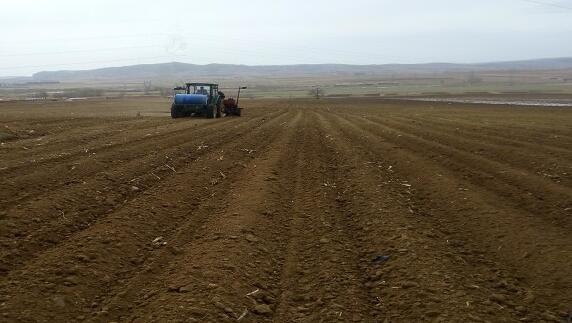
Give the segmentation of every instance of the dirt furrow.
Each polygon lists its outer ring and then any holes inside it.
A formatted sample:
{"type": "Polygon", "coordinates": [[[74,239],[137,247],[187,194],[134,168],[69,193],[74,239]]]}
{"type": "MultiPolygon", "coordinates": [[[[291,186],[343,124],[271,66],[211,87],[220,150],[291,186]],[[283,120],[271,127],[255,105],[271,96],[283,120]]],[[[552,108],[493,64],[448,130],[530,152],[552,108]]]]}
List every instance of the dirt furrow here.
{"type": "Polygon", "coordinates": [[[163,98],[143,98],[41,104],[2,103],[2,118],[11,130],[1,135],[7,140],[0,145],[2,185],[0,191],[0,322],[563,322],[572,318],[572,245],[570,217],[572,213],[570,119],[570,109],[493,107],[475,104],[439,104],[372,98],[301,100],[244,100],[244,116],[227,120],[168,119],[163,98]]]}
{"type": "Polygon", "coordinates": [[[565,108],[543,107],[534,108],[530,107],[498,106],[492,106],[473,104],[450,105],[446,103],[410,102],[390,99],[374,100],[358,100],[352,103],[342,101],[336,102],[323,102],[336,111],[354,111],[358,114],[382,116],[389,119],[412,118],[425,122],[436,123],[452,130],[468,131],[478,129],[480,134],[502,138],[519,143],[526,143],[538,146],[541,151],[545,148],[569,152],[572,148],[572,134],[568,125],[568,121],[572,116],[570,109],[565,108]]]}
{"type": "Polygon", "coordinates": [[[572,185],[572,167],[569,162],[572,158],[572,152],[556,154],[552,152],[549,154],[540,153],[537,149],[531,149],[523,147],[507,146],[498,145],[495,139],[487,138],[473,139],[465,132],[461,137],[459,132],[454,130],[446,131],[437,130],[433,127],[428,127],[424,124],[414,123],[392,119],[367,116],[367,119],[382,124],[398,131],[415,135],[422,139],[431,141],[457,149],[504,165],[518,171],[543,177],[557,184],[570,188],[572,185]]]}
{"type": "Polygon", "coordinates": [[[101,297],[110,292],[114,287],[126,282],[139,271],[153,266],[145,261],[154,255],[155,247],[162,245],[192,213],[193,209],[218,195],[223,196],[226,185],[217,185],[216,181],[222,181],[224,176],[230,180],[232,174],[241,170],[243,164],[257,155],[255,151],[269,144],[277,135],[272,129],[283,120],[285,116],[266,121],[261,128],[241,137],[242,142],[235,142],[233,148],[224,152],[228,159],[219,160],[221,151],[214,151],[202,159],[197,168],[188,167],[188,173],[183,173],[129,202],[128,206],[85,230],[76,234],[55,248],[44,253],[25,267],[8,275],[3,282],[2,294],[9,298],[4,300],[3,314],[8,317],[16,309],[26,317],[33,314],[28,312],[24,308],[46,309],[53,308],[44,319],[48,321],[51,317],[86,318],[85,314],[106,315],[107,310],[96,305],[103,301],[101,297]],[[34,298],[29,295],[40,295],[44,293],[57,295],[53,298],[34,298]],[[243,152],[244,144],[254,148],[254,153],[243,152]],[[146,202],[147,196],[163,197],[146,202]],[[24,282],[20,277],[27,277],[24,282]],[[191,186],[188,179],[192,179],[191,186]]]}
{"type": "Polygon", "coordinates": [[[495,200],[496,196],[468,182],[431,160],[413,153],[394,149],[394,145],[380,140],[367,131],[363,130],[364,126],[357,121],[350,123],[343,117],[339,117],[337,121],[338,129],[354,142],[360,142],[363,150],[369,152],[371,160],[378,168],[395,172],[401,175],[405,182],[397,184],[410,187],[409,212],[417,215],[428,221],[444,236],[446,241],[460,249],[450,253],[453,258],[459,257],[469,264],[482,267],[484,271],[489,270],[498,276],[489,280],[496,283],[493,302],[499,303],[505,309],[506,301],[510,300],[509,310],[515,315],[539,317],[545,312],[561,311],[570,301],[570,296],[565,293],[555,294],[554,290],[568,289],[571,283],[568,271],[563,269],[572,257],[569,237],[565,230],[547,223],[544,219],[531,217],[521,210],[512,208],[495,200]],[[545,302],[544,297],[549,292],[553,302],[545,302]],[[540,244],[536,241],[551,241],[540,244]]]}
{"type": "Polygon", "coordinates": [[[259,122],[254,128],[263,125],[259,119],[253,119],[230,128],[226,127],[224,132],[211,134],[196,138],[192,137],[195,133],[189,133],[192,139],[182,145],[170,146],[159,153],[149,156],[147,161],[139,159],[116,168],[109,169],[95,180],[89,180],[89,183],[66,186],[63,193],[57,190],[49,193],[53,198],[46,199],[38,197],[30,203],[22,205],[8,213],[7,218],[2,221],[10,222],[10,226],[3,226],[1,242],[6,245],[12,241],[14,237],[19,237],[15,244],[8,245],[11,249],[5,249],[2,255],[3,270],[7,271],[20,265],[24,259],[30,259],[34,254],[54,246],[75,232],[83,230],[110,214],[124,207],[127,202],[145,193],[149,188],[159,185],[164,180],[176,175],[175,170],[193,166],[192,161],[200,161],[202,155],[214,149],[235,145],[227,140],[230,134],[239,135],[252,131],[251,123],[259,122]],[[212,146],[197,151],[196,147],[208,142],[212,146]]]}
{"type": "Polygon", "coordinates": [[[571,227],[572,223],[562,216],[572,205],[572,192],[567,188],[559,185],[543,177],[528,173],[513,166],[499,163],[474,154],[462,151],[450,145],[443,144],[422,138],[415,133],[400,131],[394,128],[359,117],[349,117],[361,119],[361,127],[370,133],[394,144],[396,149],[406,149],[429,158],[436,162],[445,166],[449,170],[458,172],[460,177],[464,178],[474,184],[486,188],[515,207],[526,210],[534,214],[537,213],[539,205],[542,205],[543,211],[542,217],[551,222],[555,222],[559,226],[571,227]]]}
{"type": "Polygon", "coordinates": [[[554,142],[550,143],[543,142],[542,144],[528,140],[518,140],[508,132],[501,125],[497,126],[486,126],[482,124],[476,124],[462,129],[458,127],[460,121],[453,119],[434,119],[427,115],[420,116],[409,115],[405,116],[392,116],[391,119],[395,121],[411,125],[421,126],[426,130],[435,130],[441,132],[464,137],[472,139],[478,142],[489,142],[503,147],[516,148],[521,148],[541,153],[546,157],[557,156],[570,156],[572,153],[572,147],[568,148],[565,147],[568,140],[554,140],[561,138],[554,134],[552,138],[554,142]]]}
{"type": "Polygon", "coordinates": [[[340,193],[336,183],[339,179],[336,175],[339,166],[328,145],[330,138],[326,136],[314,113],[308,113],[304,131],[303,151],[296,163],[298,170],[293,190],[297,198],[292,204],[291,240],[289,244],[281,280],[282,289],[275,319],[279,322],[358,321],[373,322],[376,314],[371,308],[372,300],[365,290],[359,254],[353,240],[356,234],[345,220],[348,215],[337,207],[340,193]]]}
{"type": "MultiPolygon", "coordinates": [[[[372,153],[345,133],[339,132],[339,121],[332,116],[326,116],[324,123],[333,144],[337,147],[338,157],[344,166],[339,172],[346,173],[348,180],[339,183],[344,194],[339,198],[355,229],[355,240],[359,242],[364,261],[363,271],[366,278],[365,285],[375,301],[375,310],[391,321],[402,321],[415,320],[420,321],[449,320],[453,318],[477,321],[484,317],[499,318],[498,308],[493,304],[480,304],[488,299],[488,293],[492,294],[490,285],[479,271],[474,271],[471,264],[455,256],[455,247],[446,243],[446,237],[433,227],[412,216],[410,206],[410,190],[398,176],[380,165],[386,154],[372,153]],[[461,272],[466,273],[473,271],[472,275],[462,276],[461,272]],[[365,190],[364,185],[373,189],[365,190]]],[[[506,319],[510,316],[499,314],[506,319]]]]}
{"type": "Polygon", "coordinates": [[[3,151],[10,154],[11,158],[0,164],[1,173],[8,174],[19,169],[56,161],[59,158],[67,158],[85,153],[85,149],[109,148],[115,145],[128,143],[142,138],[147,139],[158,134],[184,128],[188,130],[193,130],[188,123],[192,122],[196,126],[204,126],[210,123],[191,120],[185,122],[181,122],[176,125],[169,123],[165,124],[158,122],[156,118],[148,118],[119,120],[115,118],[109,118],[102,121],[86,118],[85,127],[74,123],[69,125],[61,126],[61,133],[56,133],[52,130],[42,128],[43,124],[34,127],[34,134],[30,139],[24,138],[11,141],[2,147],[3,151]]]}
{"type": "MultiPolygon", "coordinates": [[[[232,122],[233,118],[228,118],[224,120],[202,120],[198,121],[190,120],[180,120],[175,123],[153,123],[148,126],[144,123],[144,128],[138,128],[125,127],[113,131],[107,127],[107,123],[95,128],[97,137],[95,138],[83,138],[81,134],[87,133],[91,135],[88,129],[72,129],[67,133],[67,137],[73,142],[67,142],[58,154],[54,154],[58,147],[51,147],[52,152],[44,158],[33,149],[28,149],[27,153],[24,157],[28,156],[22,165],[22,161],[18,161],[18,165],[11,167],[0,167],[0,171],[6,173],[30,166],[50,166],[77,156],[81,156],[87,154],[99,153],[114,149],[119,150],[128,147],[136,148],[134,144],[144,143],[150,139],[171,138],[182,133],[184,135],[190,131],[196,130],[194,127],[200,128],[214,126],[221,126],[221,124],[232,122]],[[75,136],[73,131],[77,131],[80,135],[75,136]],[[76,148],[70,150],[69,147],[76,148]],[[91,139],[97,139],[95,142],[91,139]]],[[[141,119],[131,119],[131,124],[139,124],[141,119]]],[[[10,161],[14,159],[18,160],[18,158],[11,158],[10,161]]],[[[18,142],[11,143],[16,145],[18,142]]],[[[115,120],[110,117],[109,120],[115,120]]]]}
{"type": "MultiPolygon", "coordinates": [[[[180,150],[188,146],[191,139],[194,144],[202,138],[213,135],[222,129],[229,128],[222,125],[210,123],[205,127],[192,128],[189,122],[189,128],[184,131],[178,136],[157,141],[155,137],[138,136],[140,142],[136,145],[119,146],[114,149],[97,153],[89,151],[57,168],[38,167],[36,173],[15,175],[16,180],[6,179],[6,183],[11,185],[6,186],[5,195],[2,201],[6,204],[14,205],[32,197],[38,198],[39,194],[51,192],[63,186],[83,184],[84,179],[108,169],[124,167],[130,162],[138,162],[145,165],[148,159],[157,158],[163,154],[168,163],[168,155],[173,148],[180,150]],[[27,187],[22,197],[13,193],[21,191],[23,187],[27,187]]],[[[132,165],[125,171],[130,172],[139,170],[140,166],[132,165]]],[[[256,123],[257,118],[250,121],[256,123]]],[[[70,187],[63,187],[64,191],[70,187]]]]}
{"type": "Polygon", "coordinates": [[[174,238],[180,251],[176,258],[166,255],[155,261],[157,270],[139,274],[126,285],[127,296],[115,297],[108,306],[115,309],[110,316],[123,320],[148,321],[173,321],[182,320],[213,321],[235,321],[241,316],[246,321],[266,321],[271,315],[276,292],[275,283],[287,239],[285,223],[290,215],[288,208],[292,196],[285,192],[281,178],[287,178],[289,171],[283,167],[292,151],[292,141],[301,119],[301,113],[290,114],[292,119],[273,128],[272,142],[236,176],[225,195],[210,201],[206,207],[197,211],[197,216],[205,218],[201,226],[182,225],[174,238]],[[138,305],[128,311],[121,308],[121,304],[133,303],[138,305]]]}
{"type": "MultiPolygon", "coordinates": [[[[2,123],[3,128],[16,134],[15,140],[22,143],[31,143],[38,138],[42,136],[51,135],[58,136],[64,138],[67,132],[81,132],[80,129],[99,129],[104,132],[101,118],[89,117],[77,117],[73,118],[57,116],[59,117],[12,121],[3,120],[2,123]]],[[[107,118],[106,123],[114,126],[122,123],[129,124],[133,124],[133,118],[107,118]]],[[[4,148],[8,150],[12,148],[8,147],[4,148]]],[[[143,118],[138,121],[144,121],[143,118]]],[[[156,121],[148,120],[156,123],[156,121]]]]}
{"type": "MultiPolygon", "coordinates": [[[[177,130],[180,134],[174,137],[159,138],[151,136],[138,135],[137,144],[131,143],[127,145],[119,144],[113,150],[109,147],[102,147],[72,156],[66,156],[72,160],[56,168],[34,167],[36,171],[30,173],[15,175],[13,180],[5,176],[7,187],[5,196],[3,196],[2,203],[12,205],[32,197],[38,198],[39,194],[52,191],[56,188],[73,184],[82,184],[82,179],[102,170],[117,166],[122,167],[129,162],[138,161],[144,164],[143,158],[151,156],[156,158],[161,153],[168,159],[168,152],[165,147],[174,147],[178,149],[177,145],[185,147],[189,145],[188,141],[192,139],[195,143],[201,139],[216,134],[218,130],[228,128],[223,124],[209,123],[202,127],[190,127],[194,123],[186,123],[190,128],[177,130]],[[22,196],[17,195],[23,187],[27,188],[22,196]],[[148,149],[150,145],[154,145],[153,149],[148,149]]],[[[254,123],[261,118],[249,120],[254,123]]]]}
{"type": "Polygon", "coordinates": [[[544,108],[544,112],[531,116],[522,109],[510,110],[500,114],[498,109],[486,116],[482,115],[479,106],[479,112],[475,113],[474,111],[468,116],[462,115],[457,117],[452,113],[448,115],[441,112],[439,116],[423,115],[423,120],[443,126],[456,128],[461,124],[464,129],[473,128],[477,129],[489,136],[502,139],[508,142],[523,143],[538,146],[540,150],[545,150],[564,151],[569,152],[572,148],[572,136],[568,128],[565,124],[557,124],[553,118],[546,122],[551,124],[544,127],[540,127],[537,121],[544,117],[548,116],[552,113],[557,113],[561,116],[561,112],[569,113],[569,111],[565,111],[544,108]],[[527,122],[519,125],[514,116],[520,113],[526,114],[527,122]]]}
{"type": "MultiPolygon", "coordinates": [[[[180,142],[188,137],[190,131],[213,131],[222,124],[210,122],[197,129],[185,126],[181,129],[171,130],[161,133],[149,136],[145,129],[140,133],[125,135],[122,131],[114,137],[103,133],[97,138],[101,139],[97,142],[83,142],[75,144],[69,142],[66,146],[75,147],[70,151],[64,151],[43,158],[34,154],[26,163],[6,168],[4,171],[5,182],[16,189],[26,185],[30,185],[34,179],[40,179],[45,182],[50,182],[50,178],[45,173],[46,169],[55,170],[62,172],[66,172],[80,161],[93,160],[100,160],[114,162],[121,159],[116,157],[119,154],[125,154],[130,151],[138,154],[139,157],[146,152],[145,146],[149,143],[149,140],[157,140],[158,145],[170,143],[180,142]],[[128,140],[127,137],[133,137],[128,140]]],[[[228,118],[226,122],[232,122],[228,118]]],[[[191,125],[190,121],[187,125],[191,125]]]]}

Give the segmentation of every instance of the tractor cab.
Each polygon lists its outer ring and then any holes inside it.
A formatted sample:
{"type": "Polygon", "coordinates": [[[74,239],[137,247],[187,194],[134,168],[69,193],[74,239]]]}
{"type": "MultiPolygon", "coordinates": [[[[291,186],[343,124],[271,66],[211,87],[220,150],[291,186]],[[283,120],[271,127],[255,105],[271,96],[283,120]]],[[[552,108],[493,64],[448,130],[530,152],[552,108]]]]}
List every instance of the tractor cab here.
{"type": "Polygon", "coordinates": [[[219,94],[218,88],[218,84],[206,83],[187,83],[185,84],[186,88],[186,94],[206,95],[208,98],[209,104],[213,99],[213,98],[218,96],[219,94]]]}

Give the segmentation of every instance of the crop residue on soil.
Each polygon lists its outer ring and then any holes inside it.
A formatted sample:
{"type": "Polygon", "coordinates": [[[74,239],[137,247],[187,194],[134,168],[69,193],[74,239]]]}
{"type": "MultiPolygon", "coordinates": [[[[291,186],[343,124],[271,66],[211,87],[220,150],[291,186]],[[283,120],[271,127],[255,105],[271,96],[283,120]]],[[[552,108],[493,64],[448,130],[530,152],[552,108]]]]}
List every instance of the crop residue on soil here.
{"type": "Polygon", "coordinates": [[[566,321],[572,308],[572,109],[552,107],[504,107],[350,98],[335,100],[245,101],[244,117],[212,120],[168,118],[168,103],[153,99],[34,104],[8,103],[0,107],[1,127],[19,135],[0,144],[0,320],[6,322],[29,321],[52,322],[170,321],[175,322],[405,322],[566,321]],[[158,114],[164,104],[165,115],[158,114]]]}

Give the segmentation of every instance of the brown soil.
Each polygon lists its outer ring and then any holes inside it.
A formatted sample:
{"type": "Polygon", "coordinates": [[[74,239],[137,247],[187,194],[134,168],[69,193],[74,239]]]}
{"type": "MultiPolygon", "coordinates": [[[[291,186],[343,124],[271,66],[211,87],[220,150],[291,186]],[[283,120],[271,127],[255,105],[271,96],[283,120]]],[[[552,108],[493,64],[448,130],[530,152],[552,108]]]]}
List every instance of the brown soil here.
{"type": "Polygon", "coordinates": [[[449,104],[347,98],[335,100],[247,101],[244,117],[213,120],[167,118],[168,102],[160,99],[134,99],[41,104],[8,102],[0,105],[0,131],[4,134],[0,148],[0,321],[9,322],[237,322],[408,322],[569,321],[572,301],[572,109],[449,104]]]}

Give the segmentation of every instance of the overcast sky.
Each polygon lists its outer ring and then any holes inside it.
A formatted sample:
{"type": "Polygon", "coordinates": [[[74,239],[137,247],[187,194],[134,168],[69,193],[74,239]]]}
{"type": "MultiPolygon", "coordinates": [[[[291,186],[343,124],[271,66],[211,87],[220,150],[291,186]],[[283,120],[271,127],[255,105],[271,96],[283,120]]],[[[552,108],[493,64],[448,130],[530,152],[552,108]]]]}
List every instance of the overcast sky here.
{"type": "Polygon", "coordinates": [[[44,70],[83,69],[111,66],[177,61],[199,64],[222,63],[258,65],[275,64],[326,63],[369,64],[440,62],[477,62],[572,56],[572,0],[352,0],[348,1],[328,0],[219,0],[215,1],[173,0],[0,0],[0,76],[27,75],[44,70]]]}

